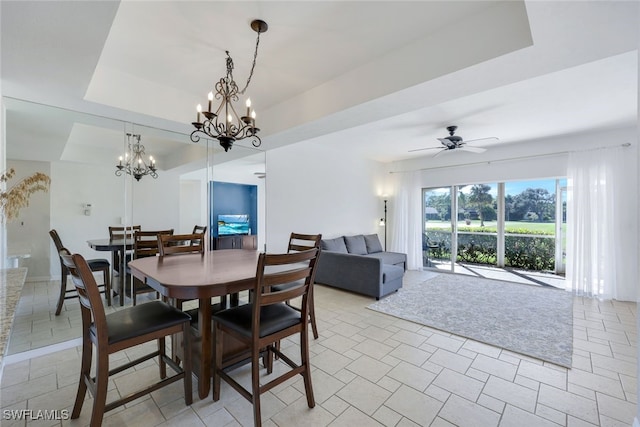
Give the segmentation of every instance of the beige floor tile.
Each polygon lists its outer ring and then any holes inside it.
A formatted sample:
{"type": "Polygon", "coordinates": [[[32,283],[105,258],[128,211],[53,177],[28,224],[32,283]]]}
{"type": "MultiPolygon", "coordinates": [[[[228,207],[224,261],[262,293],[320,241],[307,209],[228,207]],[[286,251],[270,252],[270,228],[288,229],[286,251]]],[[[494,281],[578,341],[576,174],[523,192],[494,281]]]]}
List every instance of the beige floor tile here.
{"type": "Polygon", "coordinates": [[[362,378],[358,377],[353,381],[337,392],[336,395],[360,411],[370,416],[387,400],[392,393],[385,389],[373,383],[362,378]]]}
{"type": "Polygon", "coordinates": [[[512,405],[530,412],[534,412],[536,403],[537,395],[535,391],[517,384],[495,377],[490,377],[483,390],[483,393],[512,405]]]}
{"type": "Polygon", "coordinates": [[[471,365],[472,368],[476,369],[509,381],[513,381],[517,370],[515,366],[506,362],[481,354],[480,353],[473,361],[471,365]]]}
{"type": "Polygon", "coordinates": [[[624,393],[620,381],[576,369],[573,369],[568,371],[568,380],[570,384],[574,384],[609,395],[613,397],[624,399],[624,393]]]}
{"type": "Polygon", "coordinates": [[[480,394],[484,386],[483,382],[477,380],[454,371],[448,369],[444,369],[433,382],[434,385],[471,401],[475,402],[480,394]]]}
{"type": "Polygon", "coordinates": [[[580,419],[594,424],[598,424],[598,412],[596,402],[572,393],[542,384],[539,392],[538,401],[541,404],[573,416],[580,419]]]}
{"type": "Polygon", "coordinates": [[[549,420],[510,405],[507,405],[502,416],[500,427],[521,427],[525,426],[546,427],[557,427],[557,424],[549,420]]]}
{"type": "Polygon", "coordinates": [[[401,414],[412,422],[421,425],[429,425],[435,418],[444,404],[431,397],[407,386],[403,385],[388,399],[385,405],[396,412],[401,414]]]}
{"type": "Polygon", "coordinates": [[[475,403],[464,399],[456,395],[452,395],[439,413],[439,416],[457,426],[464,427],[466,426],[471,427],[481,426],[486,427],[498,426],[500,419],[500,414],[475,403]]]}
{"type": "Polygon", "coordinates": [[[377,360],[365,355],[360,358],[347,365],[346,369],[374,383],[378,381],[392,369],[393,367],[377,360]]]}
{"type": "Polygon", "coordinates": [[[402,362],[387,373],[387,376],[394,379],[399,383],[408,385],[420,391],[424,391],[432,382],[436,376],[432,373],[409,363],[402,362]]]}
{"type": "Polygon", "coordinates": [[[626,401],[612,397],[608,395],[600,393],[596,393],[597,397],[599,413],[603,416],[606,416],[629,425],[633,424],[636,413],[636,405],[626,401]]]}
{"type": "Polygon", "coordinates": [[[446,350],[439,349],[429,358],[428,362],[443,367],[448,368],[457,372],[465,373],[470,366],[473,360],[468,358],[446,350]]]}
{"type": "Polygon", "coordinates": [[[333,427],[350,427],[354,426],[371,427],[377,427],[382,426],[382,424],[357,409],[353,407],[350,407],[336,418],[330,425],[333,427]]]}
{"type": "Polygon", "coordinates": [[[432,355],[425,351],[421,350],[417,348],[403,343],[394,349],[388,355],[417,366],[421,365],[432,355]]]}
{"type": "Polygon", "coordinates": [[[543,366],[523,361],[519,366],[517,372],[518,375],[543,383],[553,386],[560,389],[566,389],[567,381],[567,372],[559,371],[543,366]]]}

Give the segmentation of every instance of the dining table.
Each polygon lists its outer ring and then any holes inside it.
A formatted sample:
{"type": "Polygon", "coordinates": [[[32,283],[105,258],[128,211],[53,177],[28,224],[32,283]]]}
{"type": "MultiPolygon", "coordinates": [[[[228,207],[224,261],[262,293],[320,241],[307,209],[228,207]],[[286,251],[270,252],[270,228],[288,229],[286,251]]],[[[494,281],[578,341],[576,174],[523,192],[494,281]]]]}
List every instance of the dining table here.
{"type": "Polygon", "coordinates": [[[198,377],[198,392],[201,399],[208,397],[211,386],[213,346],[212,327],[212,310],[211,298],[233,294],[254,288],[259,252],[254,250],[236,249],[207,251],[203,254],[188,254],[160,257],[160,256],[135,259],[128,263],[131,274],[171,300],[198,300],[197,321],[192,324],[192,353],[193,371],[198,377]]]}
{"type": "MultiPolygon", "coordinates": [[[[108,251],[114,253],[119,253],[118,257],[112,257],[112,260],[118,258],[121,264],[119,267],[120,274],[124,277],[126,258],[126,252],[133,249],[134,245],[134,238],[118,239],[101,238],[103,239],[96,239],[88,240],[87,242],[90,248],[99,251],[108,251]]],[[[125,280],[121,279],[119,282],[119,286],[118,290],[120,298],[120,306],[124,306],[124,299],[125,291],[124,293],[125,280]]],[[[115,268],[112,261],[111,266],[111,283],[114,284],[115,268]]]]}

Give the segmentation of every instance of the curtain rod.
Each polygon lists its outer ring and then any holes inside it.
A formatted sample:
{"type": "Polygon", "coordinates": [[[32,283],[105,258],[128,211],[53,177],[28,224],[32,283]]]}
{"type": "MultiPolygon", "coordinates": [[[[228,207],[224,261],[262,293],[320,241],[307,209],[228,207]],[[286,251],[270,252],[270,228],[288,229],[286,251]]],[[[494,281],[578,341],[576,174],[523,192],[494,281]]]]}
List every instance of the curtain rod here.
{"type": "Polygon", "coordinates": [[[630,147],[632,143],[624,143],[620,145],[599,147],[589,149],[581,150],[565,151],[559,152],[525,156],[494,160],[473,162],[469,163],[445,166],[438,166],[409,170],[389,171],[390,174],[414,172],[417,171],[422,171],[443,169],[487,164],[502,162],[535,158],[569,154],[573,152],[582,152],[621,147],[630,147]]]}

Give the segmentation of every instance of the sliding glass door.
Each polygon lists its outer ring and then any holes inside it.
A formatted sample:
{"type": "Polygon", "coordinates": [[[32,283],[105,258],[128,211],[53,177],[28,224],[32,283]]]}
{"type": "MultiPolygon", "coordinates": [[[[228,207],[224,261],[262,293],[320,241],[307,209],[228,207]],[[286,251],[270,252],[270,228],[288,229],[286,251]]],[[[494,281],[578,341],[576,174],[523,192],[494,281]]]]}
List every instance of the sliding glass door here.
{"type": "Polygon", "coordinates": [[[516,269],[564,273],[566,254],[566,179],[543,179],[538,180],[475,184],[423,189],[423,216],[424,220],[423,249],[424,267],[458,271],[455,264],[462,265],[508,267],[516,269]]]}
{"type": "Polygon", "coordinates": [[[451,269],[452,264],[451,260],[453,231],[452,212],[455,212],[455,203],[451,201],[456,199],[452,195],[453,187],[442,187],[442,188],[423,189],[423,210],[424,226],[423,231],[423,263],[424,267],[443,269],[451,269]]]}

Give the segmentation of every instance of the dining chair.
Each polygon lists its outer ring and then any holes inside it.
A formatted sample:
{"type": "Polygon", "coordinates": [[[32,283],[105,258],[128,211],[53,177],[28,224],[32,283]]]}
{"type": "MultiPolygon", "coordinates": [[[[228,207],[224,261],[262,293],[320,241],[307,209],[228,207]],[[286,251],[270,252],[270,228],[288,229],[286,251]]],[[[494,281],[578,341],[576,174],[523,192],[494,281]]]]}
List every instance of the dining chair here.
{"type": "Polygon", "coordinates": [[[206,234],[207,228],[207,226],[203,226],[195,225],[193,229],[192,234],[206,234]]]}
{"type": "Polygon", "coordinates": [[[100,427],[104,413],[167,385],[182,379],[184,384],[184,397],[186,405],[192,405],[192,382],[189,327],[191,318],[181,311],[161,301],[154,301],[134,307],[129,307],[113,313],[106,315],[94,277],[86,260],[79,254],[72,254],[63,247],[59,253],[63,263],[70,273],[78,293],[81,307],[82,327],[82,342],[81,373],[71,419],[79,418],[87,390],[93,397],[93,405],[90,423],[91,427],[100,427]],[[106,402],[109,377],[158,356],[160,380],[140,390],[109,403],[106,402]],[[113,353],[157,340],[158,349],[152,352],[111,370],[109,356],[113,353]],[[182,337],[185,356],[182,369],[166,355],[165,338],[180,333],[182,337]],[[96,349],[96,356],[95,378],[91,372],[93,345],[96,349]],[[167,378],[166,365],[168,365],[177,373],[167,378]]]}
{"type": "Polygon", "coordinates": [[[316,262],[320,249],[312,248],[304,251],[285,254],[260,254],[259,258],[251,303],[224,310],[213,315],[214,326],[213,401],[220,400],[220,379],[224,380],[243,396],[253,404],[255,426],[261,426],[260,395],[300,373],[303,378],[308,407],[315,407],[310,371],[308,332],[309,310],[309,296],[311,295],[314,281],[316,262]],[[300,335],[300,364],[298,364],[275,347],[274,343],[289,336],[300,335]],[[273,358],[274,354],[291,369],[260,386],[260,356],[265,358],[268,374],[273,374],[273,358]],[[228,373],[247,361],[251,362],[251,391],[247,390],[228,373]],[[227,335],[247,346],[248,352],[225,361],[223,359],[225,339],[227,335]],[[302,297],[302,309],[298,312],[284,302],[297,297],[302,297]],[[273,286],[294,282],[298,285],[281,291],[274,291],[273,286]]]}
{"type": "MultiPolygon", "coordinates": [[[[204,234],[199,233],[193,234],[177,234],[173,235],[163,234],[159,234],[158,245],[158,253],[160,257],[184,254],[199,254],[204,255],[205,250],[204,245],[204,234]]],[[[212,312],[217,312],[226,307],[226,295],[220,297],[220,304],[212,304],[212,312]]],[[[197,322],[198,316],[198,308],[194,308],[185,311],[192,317],[192,322],[197,322]]],[[[180,309],[183,310],[183,303],[190,300],[175,300],[175,306],[180,309]]]]}
{"type": "MultiPolygon", "coordinates": [[[[112,296],[110,278],[110,262],[106,259],[89,259],[87,262],[91,271],[103,273],[103,284],[99,286],[103,288],[101,292],[105,294],[105,298],[109,307],[112,303],[112,296]]],[[[56,308],[55,315],[60,315],[65,298],[66,299],[77,298],[77,293],[75,289],[67,289],[67,278],[69,273],[60,257],[61,277],[61,284],[59,296],[56,308]]],[[[58,253],[64,246],[58,233],[55,229],[49,230],[49,232],[58,253]]]]}
{"type": "Polygon", "coordinates": [[[160,257],[168,255],[191,253],[197,253],[204,254],[204,233],[194,233],[190,234],[160,234],[158,240],[158,253],[160,257]]]}
{"type": "MultiPolygon", "coordinates": [[[[141,225],[136,225],[134,226],[109,226],[109,236],[110,240],[120,240],[133,239],[135,232],[141,230],[141,225]]],[[[112,263],[116,272],[120,273],[120,268],[122,264],[127,262],[131,260],[132,254],[131,250],[126,252],[125,260],[120,260],[120,251],[113,251],[112,254],[112,263]]]]}
{"type": "MultiPolygon", "coordinates": [[[[308,235],[310,234],[291,233],[287,249],[288,253],[303,251],[313,248],[319,248],[322,237],[322,234],[308,235]]],[[[313,293],[311,293],[309,297],[309,310],[310,322],[312,329],[314,339],[318,339],[319,336],[316,323],[314,303],[313,293]]],[[[291,284],[286,284],[274,286],[274,290],[284,290],[297,284],[291,284]]],[[[291,305],[291,301],[287,301],[287,304],[297,310],[301,308],[291,305]]]]}
{"type": "MultiPolygon", "coordinates": [[[[172,235],[174,230],[172,229],[168,229],[166,230],[142,231],[136,231],[134,234],[134,238],[133,259],[137,259],[146,257],[155,256],[159,253],[158,245],[160,235],[172,235]]],[[[158,299],[159,295],[155,289],[135,277],[132,277],[131,286],[127,288],[127,290],[134,306],[137,304],[137,295],[145,293],[156,292],[158,299]]],[[[127,273],[131,278],[128,266],[127,268],[127,273]]]]}

